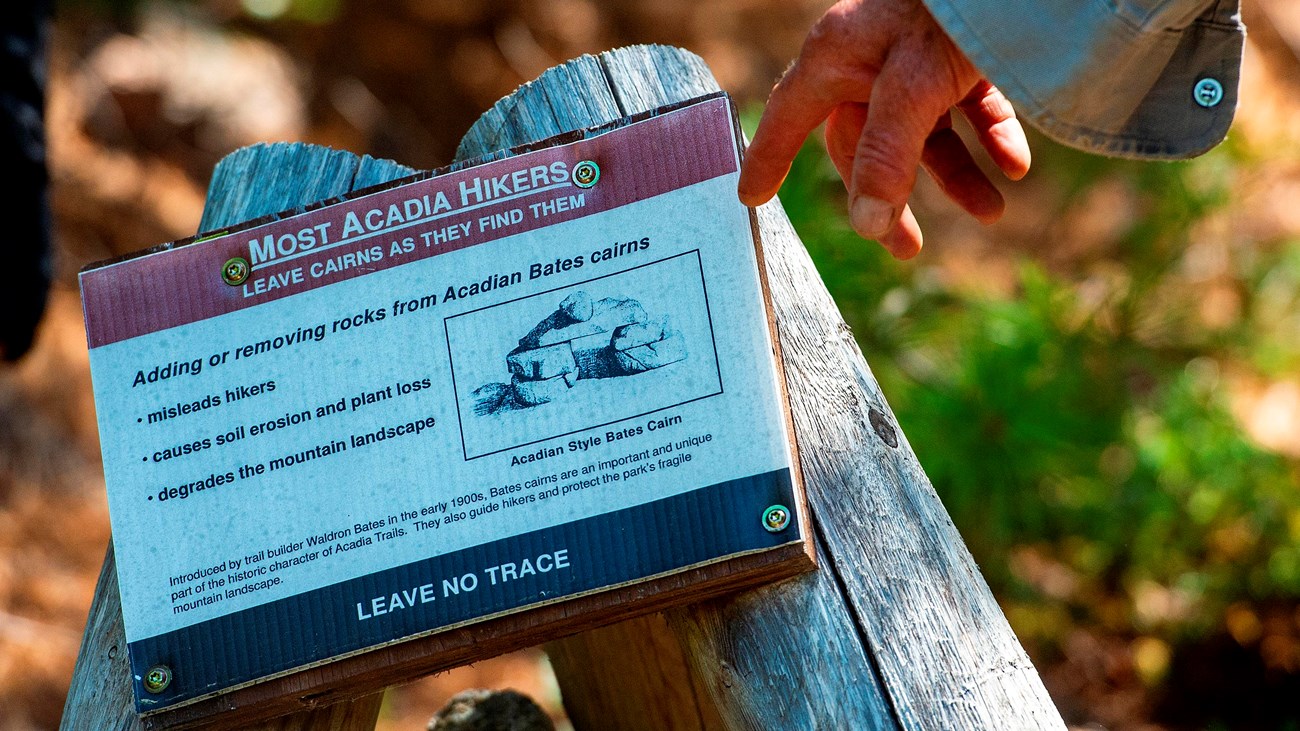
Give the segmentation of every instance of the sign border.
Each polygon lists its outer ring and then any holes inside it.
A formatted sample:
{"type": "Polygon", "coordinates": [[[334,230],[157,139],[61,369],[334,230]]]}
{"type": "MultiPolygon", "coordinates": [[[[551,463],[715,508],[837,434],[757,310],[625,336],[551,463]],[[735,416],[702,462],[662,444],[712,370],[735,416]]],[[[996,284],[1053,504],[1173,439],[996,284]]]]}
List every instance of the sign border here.
{"type": "Polygon", "coordinates": [[[576,430],[548,435],[529,441],[470,456],[465,442],[464,424],[455,373],[454,360],[450,363],[450,373],[457,401],[458,428],[461,435],[462,454],[466,462],[524,447],[638,418],[724,394],[726,391],[716,353],[716,333],[708,298],[707,282],[703,282],[701,251],[696,248],[578,282],[522,296],[459,313],[443,318],[444,334],[447,340],[448,351],[451,351],[450,334],[446,323],[451,320],[522,300],[571,289],[593,282],[694,254],[701,273],[701,284],[704,294],[705,306],[712,343],[713,360],[719,386],[716,391],[643,412],[622,416],[611,421],[585,426],[576,430]]]}
{"type": "MultiPolygon", "coordinates": [[[[247,723],[341,700],[482,659],[679,605],[688,596],[693,603],[790,578],[817,568],[814,544],[780,344],[756,211],[748,211],[781,404],[790,450],[790,485],[793,495],[792,540],[774,547],[727,555],[686,568],[478,618],[366,648],[139,714],[144,729],[190,728],[212,722],[219,715],[222,724],[247,723]]],[[[591,127],[347,193],[315,203],[88,265],[82,273],[221,236],[225,236],[292,216],[477,165],[582,140],[690,106],[723,99],[728,106],[739,159],[744,160],[743,138],[735,108],[726,92],[717,92],[591,127]]]]}

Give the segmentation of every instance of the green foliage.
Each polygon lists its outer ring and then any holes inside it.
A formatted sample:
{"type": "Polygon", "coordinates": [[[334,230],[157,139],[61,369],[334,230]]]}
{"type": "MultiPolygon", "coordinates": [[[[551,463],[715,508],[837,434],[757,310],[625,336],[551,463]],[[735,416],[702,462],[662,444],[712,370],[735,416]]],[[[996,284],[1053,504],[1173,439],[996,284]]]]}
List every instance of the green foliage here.
{"type": "MultiPolygon", "coordinates": [[[[1017,261],[1014,293],[968,292],[943,283],[927,263],[896,263],[879,247],[859,240],[845,225],[843,187],[817,144],[799,156],[780,196],[868,359],[936,488],[999,597],[1040,607],[1042,614],[1104,624],[1122,632],[1155,633],[1178,641],[1221,628],[1223,609],[1236,601],[1300,600],[1300,497],[1297,464],[1252,443],[1230,411],[1227,370],[1245,370],[1264,379],[1300,371],[1300,247],[1293,242],[1213,249],[1230,258],[1228,280],[1215,283],[1234,295],[1239,311],[1228,323],[1204,324],[1204,284],[1188,276],[1195,243],[1207,244],[1207,225],[1229,207],[1242,152],[1228,146],[1187,164],[1146,164],[1105,160],[1054,147],[1036,159],[1038,183],[1054,189],[1060,221],[1100,185],[1120,186],[1134,209],[1110,248],[1049,269],[1025,257],[1017,261]],[[1053,590],[1014,570],[1010,557],[1029,546],[1062,569],[1071,580],[1053,590]],[[1143,604],[1143,592],[1154,586],[1171,599],[1153,610],[1143,604]]],[[[1043,632],[1048,641],[1062,639],[1068,626],[1043,632]]]]}

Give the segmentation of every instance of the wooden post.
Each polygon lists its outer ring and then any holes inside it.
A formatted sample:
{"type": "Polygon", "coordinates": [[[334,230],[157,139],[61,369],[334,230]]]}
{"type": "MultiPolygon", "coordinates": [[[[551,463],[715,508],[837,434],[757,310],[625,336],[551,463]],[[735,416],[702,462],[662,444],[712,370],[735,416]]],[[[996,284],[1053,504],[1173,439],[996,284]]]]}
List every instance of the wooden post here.
{"type": "MultiPolygon", "coordinates": [[[[778,585],[601,629],[552,643],[550,649],[574,725],[581,729],[721,729],[1060,728],[1064,725],[897,425],[865,361],[777,201],[758,210],[808,494],[814,512],[821,567],[816,573],[778,585]]],[[[465,135],[457,159],[466,160],[717,90],[716,82],[698,57],[677,48],[633,47],[580,58],[553,69],[497,104],[465,135]]],[[[306,145],[260,145],[233,153],[215,170],[201,229],[208,230],[397,178],[411,171],[403,166],[306,145]]],[[[111,547],[96,593],[63,718],[62,729],[136,729],[111,547]]],[[[300,698],[302,711],[261,729],[360,729],[373,727],[381,694],[300,698]]]]}

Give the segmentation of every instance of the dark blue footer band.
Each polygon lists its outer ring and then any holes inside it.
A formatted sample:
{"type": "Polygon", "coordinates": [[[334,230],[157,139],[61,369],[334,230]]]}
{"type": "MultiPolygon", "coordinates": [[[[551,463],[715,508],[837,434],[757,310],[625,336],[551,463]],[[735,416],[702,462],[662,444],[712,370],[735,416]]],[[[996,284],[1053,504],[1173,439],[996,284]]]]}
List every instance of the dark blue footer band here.
{"type": "Polygon", "coordinates": [[[760,519],[770,504],[794,505],[789,471],[784,469],[715,485],[641,505],[519,535],[400,566],[243,610],[172,632],[128,644],[139,711],[151,711],[246,682],[397,639],[542,602],[626,583],[752,550],[771,548],[800,540],[797,520],[779,534],[766,531],[760,519]],[[154,665],[165,665],[172,671],[172,683],[160,694],[147,693],[139,679],[154,665]],[[488,568],[514,564],[514,579],[503,569],[489,572],[488,568]],[[459,594],[444,590],[444,579],[462,588],[459,594]],[[478,584],[470,591],[471,580],[458,581],[471,574],[478,584]]]}

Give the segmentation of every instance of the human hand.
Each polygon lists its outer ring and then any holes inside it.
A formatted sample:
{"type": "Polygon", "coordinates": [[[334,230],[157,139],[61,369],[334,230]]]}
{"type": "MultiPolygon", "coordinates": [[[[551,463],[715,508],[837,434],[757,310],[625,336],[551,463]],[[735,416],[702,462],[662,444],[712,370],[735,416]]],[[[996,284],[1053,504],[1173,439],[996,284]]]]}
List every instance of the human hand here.
{"type": "Polygon", "coordinates": [[[923,236],[907,202],[916,180],[917,168],[923,166],[950,198],[981,222],[992,223],[1005,209],[1002,195],[978,166],[952,126],[951,110],[954,106],[966,117],[991,159],[1009,179],[1018,180],[1029,170],[1030,154],[1025,135],[1007,98],[987,82],[941,29],[920,0],[842,0],[827,11],[810,32],[797,59],[774,88],[745,158],[739,184],[739,196],[746,205],[758,206],[775,196],[798,150],[810,132],[825,120],[827,150],[848,191],[850,223],[860,236],[876,239],[899,260],[917,255],[923,236]]]}

